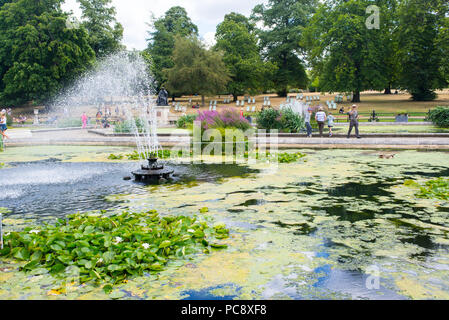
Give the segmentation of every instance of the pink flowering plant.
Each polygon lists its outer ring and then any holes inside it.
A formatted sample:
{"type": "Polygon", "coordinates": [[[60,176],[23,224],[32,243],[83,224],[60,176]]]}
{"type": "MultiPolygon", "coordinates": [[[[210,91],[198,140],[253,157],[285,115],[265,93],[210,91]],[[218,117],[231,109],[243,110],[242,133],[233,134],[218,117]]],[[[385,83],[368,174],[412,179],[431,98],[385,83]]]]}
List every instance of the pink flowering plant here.
{"type": "Polygon", "coordinates": [[[201,126],[202,130],[214,129],[231,128],[239,129],[243,131],[250,129],[251,125],[247,119],[240,115],[240,113],[236,110],[227,108],[220,111],[199,111],[199,114],[196,120],[201,122],[201,126]]]}

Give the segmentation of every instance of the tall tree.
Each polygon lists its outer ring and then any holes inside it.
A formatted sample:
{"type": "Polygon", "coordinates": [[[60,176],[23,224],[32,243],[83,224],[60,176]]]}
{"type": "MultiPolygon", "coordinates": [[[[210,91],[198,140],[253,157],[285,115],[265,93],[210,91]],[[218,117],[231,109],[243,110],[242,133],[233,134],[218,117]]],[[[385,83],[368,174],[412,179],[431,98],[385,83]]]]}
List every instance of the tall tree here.
{"type": "Polygon", "coordinates": [[[399,12],[399,26],[398,30],[399,40],[399,54],[401,61],[400,82],[403,87],[407,89],[412,96],[413,100],[419,101],[432,100],[436,98],[435,89],[443,89],[447,84],[447,80],[444,76],[444,68],[442,68],[445,56],[444,47],[441,47],[439,42],[440,38],[444,32],[444,24],[447,20],[445,6],[448,2],[437,0],[402,0],[399,12]]]}
{"type": "Polygon", "coordinates": [[[148,47],[146,50],[152,59],[151,70],[158,88],[159,88],[168,80],[163,70],[164,70],[172,67],[174,63],[172,57],[175,44],[175,37],[178,36],[182,37],[197,36],[198,34],[198,27],[194,24],[192,22],[184,8],[176,6],[169,9],[165,14],[165,15],[157,19],[154,19],[150,25],[153,30],[149,32],[148,47]]]}
{"type": "MultiPolygon", "coordinates": [[[[449,17],[446,13],[446,16],[444,20],[443,27],[441,30],[438,41],[438,45],[440,46],[443,51],[442,71],[445,76],[447,82],[449,83],[449,17]]],[[[449,12],[448,8],[449,4],[448,3],[445,9],[446,12],[449,12]]]]}
{"type": "Polygon", "coordinates": [[[111,0],[76,0],[81,4],[83,24],[89,34],[89,44],[95,52],[96,56],[100,58],[124,48],[121,44],[121,41],[123,37],[123,28],[121,24],[117,22],[115,17],[116,13],[115,8],[111,4],[111,0]]]}
{"type": "Polygon", "coordinates": [[[314,11],[317,0],[269,0],[267,5],[261,4],[256,6],[253,10],[252,19],[256,22],[263,23],[263,28],[258,30],[262,52],[265,58],[277,65],[278,69],[274,75],[273,80],[279,95],[286,96],[290,87],[306,88],[308,82],[307,75],[305,71],[304,61],[302,60],[303,50],[301,43],[303,30],[314,11]]]}
{"type": "Polygon", "coordinates": [[[269,62],[264,62],[259,53],[256,36],[254,33],[255,26],[245,16],[236,13],[232,13],[225,16],[224,21],[218,25],[215,37],[216,41],[215,49],[223,52],[223,60],[231,76],[231,80],[227,86],[228,92],[232,94],[235,101],[239,95],[248,93],[255,94],[262,91],[267,85],[267,80],[271,78],[276,69],[275,65],[269,62]]]}
{"type": "Polygon", "coordinates": [[[398,88],[399,84],[399,75],[400,65],[398,53],[399,49],[398,40],[396,36],[399,21],[398,20],[398,0],[378,0],[378,4],[381,5],[381,10],[382,28],[380,29],[381,43],[382,43],[378,53],[382,56],[382,61],[384,76],[386,81],[384,87],[385,89],[384,94],[392,94],[391,88],[398,88]]]}
{"type": "Polygon", "coordinates": [[[167,77],[167,89],[173,93],[184,94],[198,94],[202,96],[202,105],[204,106],[206,95],[213,95],[224,91],[229,80],[230,80],[227,69],[220,54],[211,50],[207,50],[201,42],[196,37],[184,38],[178,36],[175,39],[175,46],[173,52],[173,67],[165,70],[167,77]]]}
{"type": "MultiPolygon", "coordinates": [[[[385,39],[383,31],[384,25],[380,25],[378,29],[368,29],[366,23],[367,17],[366,8],[374,2],[366,0],[335,0],[321,4],[305,33],[305,42],[309,50],[309,58],[314,70],[314,74],[319,75],[320,90],[334,92],[353,92],[353,102],[360,102],[360,92],[367,89],[384,89],[389,81],[386,71],[388,67],[384,60],[387,54],[382,43],[385,39]]],[[[385,24],[385,19],[381,22],[385,24]]]]}
{"type": "Polygon", "coordinates": [[[61,10],[62,0],[33,1],[25,0],[17,0],[0,8],[0,103],[5,104],[16,105],[31,101],[41,102],[48,99],[65,85],[69,84],[77,76],[89,67],[95,58],[94,53],[88,42],[88,34],[84,28],[68,28],[69,15],[61,10]]]}

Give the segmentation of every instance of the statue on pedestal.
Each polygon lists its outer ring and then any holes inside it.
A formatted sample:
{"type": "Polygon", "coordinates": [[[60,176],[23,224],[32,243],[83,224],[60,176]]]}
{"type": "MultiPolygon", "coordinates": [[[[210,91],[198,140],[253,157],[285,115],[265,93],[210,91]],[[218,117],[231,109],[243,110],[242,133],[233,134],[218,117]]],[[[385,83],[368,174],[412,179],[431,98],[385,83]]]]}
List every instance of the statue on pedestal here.
{"type": "Polygon", "coordinates": [[[168,106],[168,93],[164,87],[162,87],[159,93],[157,100],[157,106],[168,106]]]}

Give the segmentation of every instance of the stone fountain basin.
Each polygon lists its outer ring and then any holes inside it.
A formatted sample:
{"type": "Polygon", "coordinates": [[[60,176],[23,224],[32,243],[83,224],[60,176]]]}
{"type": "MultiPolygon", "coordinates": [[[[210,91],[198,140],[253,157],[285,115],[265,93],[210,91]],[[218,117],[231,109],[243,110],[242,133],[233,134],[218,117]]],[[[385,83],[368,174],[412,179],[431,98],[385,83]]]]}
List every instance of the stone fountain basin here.
{"type": "Polygon", "coordinates": [[[157,163],[158,159],[150,158],[148,161],[148,166],[144,165],[140,168],[142,169],[132,172],[134,176],[136,181],[141,181],[152,180],[150,181],[158,180],[162,178],[168,179],[175,171],[171,169],[165,169],[164,166],[157,163]]]}
{"type": "Polygon", "coordinates": [[[165,177],[170,175],[174,173],[174,170],[168,169],[166,169],[162,168],[164,169],[150,170],[138,170],[131,173],[137,178],[137,176],[148,177],[165,177]]]}

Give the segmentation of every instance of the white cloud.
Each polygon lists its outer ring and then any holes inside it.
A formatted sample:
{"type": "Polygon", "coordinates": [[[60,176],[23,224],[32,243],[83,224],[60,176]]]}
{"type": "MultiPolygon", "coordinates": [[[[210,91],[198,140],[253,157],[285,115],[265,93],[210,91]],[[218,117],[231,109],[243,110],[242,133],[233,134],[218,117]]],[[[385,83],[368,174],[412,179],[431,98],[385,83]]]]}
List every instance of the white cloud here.
{"type": "Polygon", "coordinates": [[[216,42],[215,39],[215,32],[209,32],[205,34],[204,35],[202,38],[203,43],[209,48],[214,46],[216,42]]]}
{"type": "MultiPolygon", "coordinates": [[[[264,2],[264,0],[159,0],[111,0],[117,11],[117,20],[124,26],[124,36],[123,43],[130,49],[145,49],[147,34],[149,28],[146,23],[150,22],[151,13],[157,17],[162,16],[171,6],[183,6],[187,11],[189,16],[192,20],[199,28],[200,35],[208,45],[213,44],[216,25],[222,21],[225,15],[231,12],[238,12],[248,16],[256,4],[264,2]]],[[[73,10],[76,15],[80,17],[80,11],[76,0],[66,0],[64,7],[65,10],[73,10]]]]}

